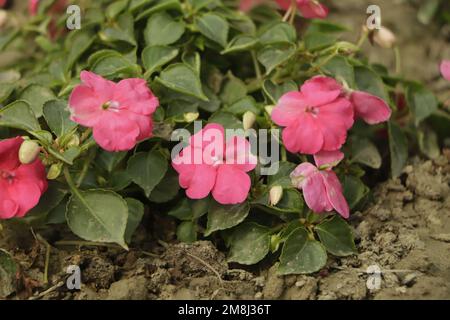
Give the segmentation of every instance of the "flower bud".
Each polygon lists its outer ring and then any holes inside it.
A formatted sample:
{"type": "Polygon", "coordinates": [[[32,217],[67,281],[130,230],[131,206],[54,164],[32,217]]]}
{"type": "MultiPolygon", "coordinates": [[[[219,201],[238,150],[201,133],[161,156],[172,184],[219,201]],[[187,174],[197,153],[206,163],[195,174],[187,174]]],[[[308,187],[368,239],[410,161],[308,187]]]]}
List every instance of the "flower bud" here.
{"type": "Polygon", "coordinates": [[[7,12],[4,10],[0,10],[0,28],[1,28],[6,24],[8,16],[7,12]]]}
{"type": "Polygon", "coordinates": [[[74,134],[70,139],[67,144],[67,147],[78,147],[80,144],[80,139],[78,135],[74,134]]]}
{"type": "Polygon", "coordinates": [[[60,175],[62,170],[62,163],[56,163],[52,165],[51,166],[47,174],[47,179],[49,180],[53,180],[57,179],[60,175]]]}
{"type": "Polygon", "coordinates": [[[29,164],[35,161],[38,156],[40,152],[41,148],[36,142],[29,140],[25,140],[21,145],[19,151],[19,161],[23,164],[29,164]]]}
{"type": "Polygon", "coordinates": [[[370,37],[372,44],[373,42],[375,43],[381,47],[386,49],[390,49],[394,47],[396,43],[396,38],[393,32],[387,28],[382,26],[379,30],[375,30],[371,33],[370,37]]]}
{"type": "Polygon", "coordinates": [[[281,199],[283,195],[283,190],[282,186],[278,185],[276,185],[271,188],[269,192],[269,204],[272,206],[274,206],[278,204],[281,199]]]}
{"type": "Polygon", "coordinates": [[[199,115],[199,113],[197,112],[189,112],[184,114],[184,120],[189,123],[190,123],[198,119],[199,115]]]}
{"type": "Polygon", "coordinates": [[[256,120],[256,116],[252,111],[248,111],[244,113],[243,118],[243,126],[244,130],[248,130],[248,129],[252,128],[256,120]]]}
{"type": "Polygon", "coordinates": [[[265,111],[269,114],[267,115],[271,116],[271,114],[275,106],[271,105],[267,105],[266,107],[265,105],[265,111]]]}

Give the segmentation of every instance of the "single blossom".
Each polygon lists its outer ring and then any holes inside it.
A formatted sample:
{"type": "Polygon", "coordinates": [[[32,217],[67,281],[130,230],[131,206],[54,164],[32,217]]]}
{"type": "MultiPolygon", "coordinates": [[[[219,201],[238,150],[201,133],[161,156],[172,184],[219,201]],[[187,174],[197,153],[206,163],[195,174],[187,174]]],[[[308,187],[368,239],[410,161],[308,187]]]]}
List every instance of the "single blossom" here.
{"type": "MultiPolygon", "coordinates": [[[[317,0],[295,0],[297,4],[298,9],[304,18],[311,19],[317,18],[322,19],[326,18],[329,12],[328,8],[322,4],[317,0]]],[[[292,0],[276,0],[279,6],[284,10],[288,10],[292,3],[292,0]]]]}
{"type": "MultiPolygon", "coordinates": [[[[328,13],[328,8],[320,3],[316,0],[295,0],[298,9],[303,16],[308,19],[318,18],[322,19],[327,17],[328,13]]],[[[271,0],[241,0],[239,4],[239,9],[244,12],[247,12],[257,6],[270,1],[271,0]]],[[[287,11],[292,4],[292,0],[275,0],[281,9],[287,11]]]]}
{"type": "Polygon", "coordinates": [[[104,149],[108,151],[125,151],[131,149],[140,141],[151,137],[153,125],[152,116],[159,104],[158,100],[149,89],[145,80],[136,78],[126,79],[116,83],[105,79],[91,72],[82,71],[80,77],[83,83],[77,86],[72,92],[69,99],[69,105],[71,112],[71,120],[87,127],[93,128],[93,136],[96,142],[104,149]]]}
{"type": "Polygon", "coordinates": [[[23,217],[34,207],[38,204],[41,196],[47,189],[48,185],[46,178],[45,168],[40,159],[38,158],[33,162],[29,164],[21,164],[19,160],[19,151],[20,147],[24,141],[21,137],[17,137],[0,141],[0,219],[8,219],[16,217],[23,217]]]}
{"type": "Polygon", "coordinates": [[[382,99],[374,95],[365,92],[359,91],[352,91],[350,94],[350,100],[354,108],[355,116],[362,119],[367,123],[372,125],[381,123],[386,121],[390,118],[392,111],[388,104],[382,99]]]}
{"type": "Polygon", "coordinates": [[[450,81],[450,60],[443,60],[440,66],[440,70],[442,75],[446,80],[450,81]]]}
{"type": "Polygon", "coordinates": [[[339,162],[343,158],[343,154],[338,151],[337,152],[315,155],[316,164],[319,168],[310,163],[306,162],[299,165],[290,175],[292,182],[298,189],[302,190],[305,201],[310,209],[317,213],[329,212],[334,210],[340,214],[343,218],[348,218],[350,210],[347,202],[343,194],[343,188],[337,176],[332,170],[333,165],[339,162]],[[327,169],[320,169],[325,166],[327,169]],[[330,161],[325,164],[324,161],[330,161]]]}
{"type": "Polygon", "coordinates": [[[351,103],[347,98],[343,96],[342,88],[334,79],[320,76],[307,81],[301,86],[301,90],[286,93],[280,99],[271,114],[272,120],[277,124],[285,128],[282,134],[282,140],[287,150],[293,153],[315,154],[321,151],[332,151],[340,149],[346,140],[347,132],[352,126],[354,122],[354,112],[351,103]]]}
{"type": "Polygon", "coordinates": [[[179,174],[179,183],[182,188],[186,189],[187,196],[192,199],[201,199],[207,197],[211,192],[214,199],[221,204],[237,204],[245,201],[250,190],[251,184],[250,176],[246,173],[256,168],[256,157],[250,153],[250,144],[244,137],[234,136],[225,139],[224,128],[218,124],[209,124],[204,128],[190,138],[189,143],[172,161],[172,166],[179,174]]]}

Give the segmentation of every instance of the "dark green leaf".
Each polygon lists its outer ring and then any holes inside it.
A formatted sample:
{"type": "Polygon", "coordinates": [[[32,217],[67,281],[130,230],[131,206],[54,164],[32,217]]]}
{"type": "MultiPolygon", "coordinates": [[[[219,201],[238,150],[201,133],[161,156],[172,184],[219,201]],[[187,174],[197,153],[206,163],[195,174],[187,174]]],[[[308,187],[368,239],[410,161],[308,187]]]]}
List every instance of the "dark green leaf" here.
{"type": "Polygon", "coordinates": [[[329,220],[323,222],[316,226],[315,229],[322,243],[329,252],[336,256],[346,256],[351,255],[356,253],[356,249],[353,238],[352,232],[347,222],[337,215],[335,215],[329,220]]]}

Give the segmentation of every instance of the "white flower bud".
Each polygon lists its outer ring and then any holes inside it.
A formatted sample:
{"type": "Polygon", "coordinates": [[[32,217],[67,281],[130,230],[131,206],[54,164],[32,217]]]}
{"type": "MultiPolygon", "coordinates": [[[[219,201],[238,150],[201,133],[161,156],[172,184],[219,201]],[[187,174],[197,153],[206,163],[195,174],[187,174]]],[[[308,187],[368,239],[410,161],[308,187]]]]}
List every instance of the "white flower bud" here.
{"type": "Polygon", "coordinates": [[[244,113],[243,118],[243,126],[244,130],[248,130],[248,129],[252,128],[256,120],[256,116],[252,111],[248,111],[244,113]]]}
{"type": "Polygon", "coordinates": [[[6,24],[8,17],[8,15],[6,11],[4,10],[0,10],[0,28],[1,28],[6,24]]]}
{"type": "Polygon", "coordinates": [[[273,109],[276,107],[272,105],[268,105],[266,106],[265,107],[265,111],[269,114],[267,115],[271,116],[271,114],[273,110],[273,109]]]}
{"type": "Polygon", "coordinates": [[[23,164],[29,164],[35,161],[38,156],[40,152],[41,148],[36,142],[29,140],[25,140],[21,145],[19,151],[19,161],[23,164]]]}
{"type": "Polygon", "coordinates": [[[197,112],[189,112],[184,114],[184,120],[189,123],[190,123],[198,119],[199,115],[199,113],[197,112]]]}
{"type": "Polygon", "coordinates": [[[396,43],[396,37],[392,31],[385,27],[381,27],[380,29],[376,30],[373,31],[372,38],[373,42],[374,42],[381,47],[386,49],[390,49],[394,47],[396,43]]]}
{"type": "Polygon", "coordinates": [[[269,204],[272,206],[274,206],[278,204],[281,199],[283,195],[283,190],[282,186],[278,185],[276,185],[271,188],[269,192],[269,204]]]}
{"type": "Polygon", "coordinates": [[[67,142],[67,147],[78,147],[80,144],[80,139],[78,135],[74,134],[70,139],[68,143],[67,142]]]}

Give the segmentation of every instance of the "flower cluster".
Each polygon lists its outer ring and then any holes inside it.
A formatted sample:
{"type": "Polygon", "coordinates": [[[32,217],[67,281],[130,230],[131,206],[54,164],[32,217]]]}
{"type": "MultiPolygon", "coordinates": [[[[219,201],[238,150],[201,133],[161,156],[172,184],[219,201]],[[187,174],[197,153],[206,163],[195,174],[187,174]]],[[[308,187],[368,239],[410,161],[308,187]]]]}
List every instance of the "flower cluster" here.
{"type": "MultiPolygon", "coordinates": [[[[353,125],[356,118],[361,118],[369,124],[375,124],[389,120],[391,113],[391,108],[381,99],[366,92],[347,90],[334,79],[323,76],[317,76],[305,82],[298,91],[289,92],[283,95],[271,114],[272,120],[280,126],[285,127],[282,134],[283,142],[287,150],[293,153],[316,155],[326,152],[337,152],[346,141],[348,131],[353,125]]],[[[296,184],[302,190],[315,190],[316,195],[315,202],[312,201],[312,194],[305,196],[308,206],[316,212],[331,211],[333,207],[333,202],[325,202],[326,197],[317,196],[325,192],[317,193],[318,190],[327,190],[334,195],[339,194],[339,199],[345,201],[341,195],[341,186],[337,187],[339,181],[329,168],[320,174],[311,168],[312,164],[301,164],[295,174],[307,175],[311,177],[305,180],[305,184],[296,184]]],[[[348,208],[344,210],[344,206],[338,206],[342,215],[348,217],[348,208]]]]}

